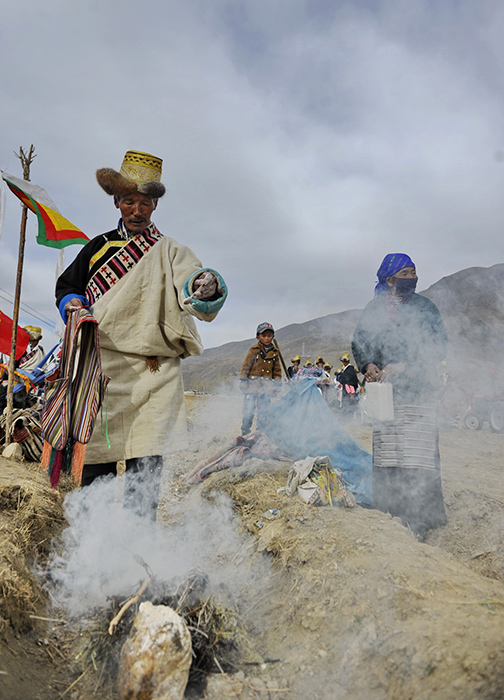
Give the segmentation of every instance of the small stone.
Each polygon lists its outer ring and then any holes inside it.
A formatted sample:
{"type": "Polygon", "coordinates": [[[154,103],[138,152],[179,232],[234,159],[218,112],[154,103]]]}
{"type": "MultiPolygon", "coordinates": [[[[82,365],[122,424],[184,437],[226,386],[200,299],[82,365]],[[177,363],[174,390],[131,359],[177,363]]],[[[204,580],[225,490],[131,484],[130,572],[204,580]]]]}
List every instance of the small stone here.
{"type": "Polygon", "coordinates": [[[18,461],[23,461],[24,458],[21,444],[12,442],[4,448],[2,453],[2,457],[9,459],[14,459],[18,461]]]}

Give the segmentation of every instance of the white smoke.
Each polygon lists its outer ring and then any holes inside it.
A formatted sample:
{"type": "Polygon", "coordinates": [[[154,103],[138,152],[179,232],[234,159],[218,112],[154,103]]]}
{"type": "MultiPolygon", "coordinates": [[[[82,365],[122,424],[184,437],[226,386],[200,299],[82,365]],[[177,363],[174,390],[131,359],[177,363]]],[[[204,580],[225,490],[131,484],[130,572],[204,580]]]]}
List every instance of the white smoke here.
{"type": "MultiPolygon", "coordinates": [[[[241,565],[239,571],[233,560],[244,543],[244,537],[239,534],[237,518],[232,509],[231,501],[221,493],[216,494],[211,502],[199,498],[198,492],[185,500],[176,524],[167,525],[153,522],[148,516],[142,516],[123,506],[120,499],[123,489],[124,476],[97,480],[87,487],[72,492],[66,496],[64,504],[68,527],[63,534],[61,544],[51,557],[49,568],[51,582],[51,594],[56,604],[64,607],[70,615],[80,615],[96,606],[105,606],[110,596],[127,596],[136,591],[140,583],[151,575],[158,581],[165,582],[175,577],[182,577],[196,568],[209,576],[211,587],[216,588],[223,584],[237,597],[245,583],[250,584],[254,574],[241,565]]],[[[261,575],[256,566],[254,575],[261,575]]]]}

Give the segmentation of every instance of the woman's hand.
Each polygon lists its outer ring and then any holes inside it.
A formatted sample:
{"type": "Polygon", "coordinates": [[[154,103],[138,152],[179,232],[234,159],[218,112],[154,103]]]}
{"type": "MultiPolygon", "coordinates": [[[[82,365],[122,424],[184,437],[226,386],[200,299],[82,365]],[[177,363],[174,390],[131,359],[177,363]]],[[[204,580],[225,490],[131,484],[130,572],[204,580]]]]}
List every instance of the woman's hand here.
{"type": "Polygon", "coordinates": [[[364,376],[367,382],[377,382],[382,380],[383,371],[378,368],[378,366],[372,363],[368,363],[364,376]]]}

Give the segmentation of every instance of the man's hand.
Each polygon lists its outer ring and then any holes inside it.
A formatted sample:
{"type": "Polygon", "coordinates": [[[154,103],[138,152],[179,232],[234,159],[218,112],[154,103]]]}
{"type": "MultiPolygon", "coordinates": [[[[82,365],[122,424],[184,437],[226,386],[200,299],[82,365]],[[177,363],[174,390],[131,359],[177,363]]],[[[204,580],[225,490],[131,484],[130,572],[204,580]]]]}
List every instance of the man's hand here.
{"type": "Polygon", "coordinates": [[[203,300],[211,298],[215,293],[217,289],[217,280],[214,274],[210,271],[206,271],[196,278],[193,284],[194,291],[192,296],[194,298],[203,300]]]}
{"type": "Polygon", "coordinates": [[[81,308],[85,308],[81,300],[76,298],[73,298],[65,305],[64,310],[68,313],[66,314],[71,313],[81,308]]]}

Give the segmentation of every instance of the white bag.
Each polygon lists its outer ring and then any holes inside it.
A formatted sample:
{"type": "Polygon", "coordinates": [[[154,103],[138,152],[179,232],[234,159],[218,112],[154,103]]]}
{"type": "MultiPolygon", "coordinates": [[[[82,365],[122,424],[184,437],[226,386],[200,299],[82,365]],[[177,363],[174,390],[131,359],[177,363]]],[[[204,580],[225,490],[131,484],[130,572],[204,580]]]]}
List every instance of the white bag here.
{"type": "Polygon", "coordinates": [[[389,422],[394,420],[393,387],[391,383],[385,382],[383,383],[377,382],[366,383],[366,412],[369,418],[382,422],[389,422]]]}

